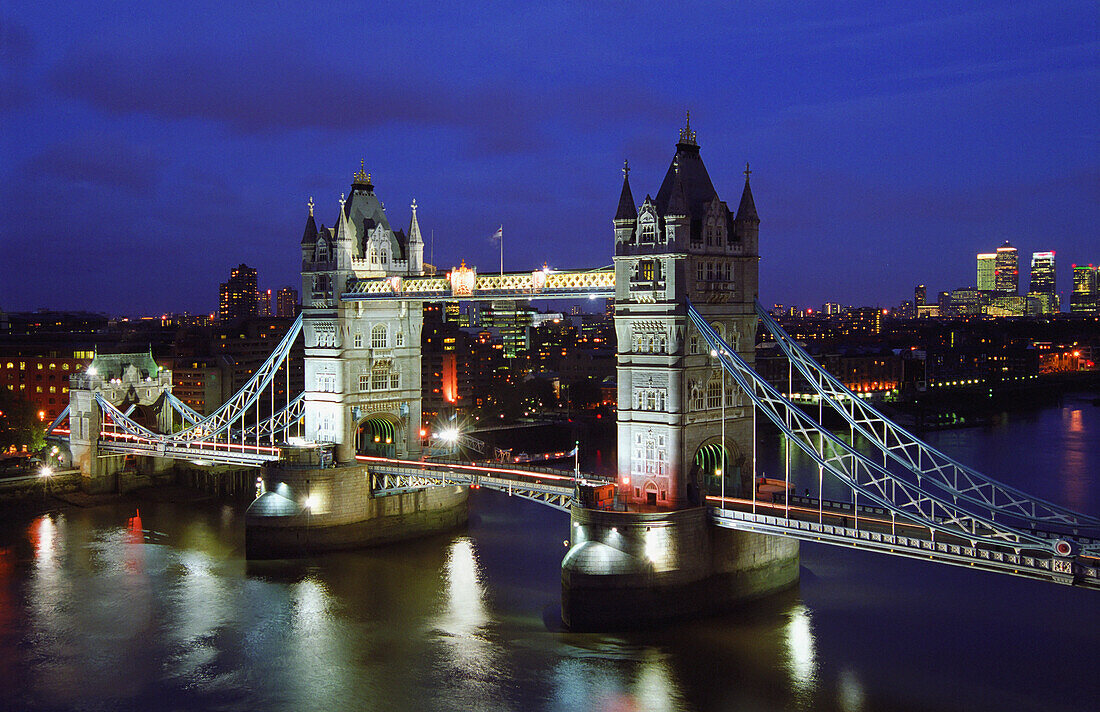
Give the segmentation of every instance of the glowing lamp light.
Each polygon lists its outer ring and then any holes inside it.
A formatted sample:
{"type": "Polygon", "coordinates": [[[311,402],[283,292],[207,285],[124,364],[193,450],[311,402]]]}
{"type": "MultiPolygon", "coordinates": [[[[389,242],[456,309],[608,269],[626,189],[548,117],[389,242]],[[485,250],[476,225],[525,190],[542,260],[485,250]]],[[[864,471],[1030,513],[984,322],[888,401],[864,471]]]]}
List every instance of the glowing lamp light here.
{"type": "Polygon", "coordinates": [[[97,375],[98,371],[97,370],[94,366],[89,366],[86,372],[88,375],[93,376],[97,375]]]}
{"type": "Polygon", "coordinates": [[[717,350],[712,349],[710,353],[711,357],[714,358],[718,356],[718,354],[717,350]]]}
{"type": "Polygon", "coordinates": [[[472,296],[476,285],[476,270],[467,267],[462,259],[461,266],[452,270],[450,277],[452,292],[455,296],[472,296]]]}
{"type": "Polygon", "coordinates": [[[53,473],[52,469],[49,466],[45,466],[40,469],[40,476],[44,478],[50,477],[53,473]]]}
{"type": "Polygon", "coordinates": [[[458,438],[459,434],[457,428],[449,428],[439,432],[439,438],[445,442],[454,443],[458,438]]]}
{"type": "Polygon", "coordinates": [[[622,482],[625,486],[630,484],[630,480],[629,476],[623,476],[622,478],[622,482]]]}
{"type": "Polygon", "coordinates": [[[304,507],[308,510],[312,510],[316,508],[318,504],[318,499],[316,495],[310,495],[305,499],[304,503],[304,507]]]}
{"type": "Polygon", "coordinates": [[[532,273],[532,282],[534,289],[539,290],[545,287],[548,273],[548,269],[544,267],[543,269],[534,271],[532,273]]]}
{"type": "Polygon", "coordinates": [[[45,419],[45,411],[41,410],[38,412],[38,416],[40,421],[44,421],[45,419]]]}

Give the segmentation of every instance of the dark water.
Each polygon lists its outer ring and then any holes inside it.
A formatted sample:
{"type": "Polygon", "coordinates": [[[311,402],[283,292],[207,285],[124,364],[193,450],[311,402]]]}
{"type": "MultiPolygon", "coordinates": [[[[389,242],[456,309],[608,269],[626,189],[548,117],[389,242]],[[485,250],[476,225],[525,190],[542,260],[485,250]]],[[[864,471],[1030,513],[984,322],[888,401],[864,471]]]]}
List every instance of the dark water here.
{"type": "MultiPolygon", "coordinates": [[[[932,564],[804,543],[800,588],[749,608],[640,635],[570,635],[558,625],[559,563],[569,523],[564,513],[482,490],[471,497],[471,523],[464,532],[383,549],[327,556],[290,564],[248,565],[243,559],[243,528],[238,512],[217,504],[129,504],[5,519],[0,536],[0,703],[2,709],[322,710],[1095,710],[1100,698],[1100,593],[932,564]]],[[[989,428],[931,434],[936,445],[989,473],[1064,504],[1100,513],[1100,409],[1084,398],[1066,398],[1062,406],[1003,417],[989,428]]],[[[773,469],[780,459],[776,446],[761,454],[761,465],[773,469]]]]}

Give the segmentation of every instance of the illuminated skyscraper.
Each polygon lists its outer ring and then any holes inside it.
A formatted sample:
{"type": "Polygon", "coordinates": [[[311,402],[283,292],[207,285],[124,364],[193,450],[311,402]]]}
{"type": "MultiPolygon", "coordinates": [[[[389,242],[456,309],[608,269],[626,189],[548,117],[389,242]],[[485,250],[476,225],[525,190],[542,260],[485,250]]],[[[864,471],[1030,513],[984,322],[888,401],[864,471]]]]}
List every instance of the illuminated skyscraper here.
{"type": "Polygon", "coordinates": [[[1100,274],[1100,270],[1094,265],[1079,265],[1073,264],[1073,291],[1071,295],[1071,304],[1070,309],[1071,313],[1094,315],[1100,314],[1100,274]]]}
{"type": "Polygon", "coordinates": [[[228,282],[220,284],[219,317],[222,322],[244,317],[256,316],[259,297],[257,286],[257,270],[242,264],[232,270],[228,282]]]}
{"type": "Polygon", "coordinates": [[[914,292],[914,305],[915,307],[923,305],[926,303],[927,293],[926,286],[922,284],[916,286],[914,292]]]}
{"type": "Polygon", "coordinates": [[[298,295],[297,291],[291,287],[286,286],[278,290],[276,297],[276,317],[294,317],[297,313],[298,295]]]}
{"type": "Polygon", "coordinates": [[[991,291],[996,288],[995,275],[995,263],[997,255],[994,253],[982,253],[977,255],[977,289],[980,291],[991,291]]]}
{"type": "Polygon", "coordinates": [[[1036,298],[1039,303],[1040,313],[1045,314],[1055,313],[1060,310],[1056,292],[1055,251],[1035,252],[1032,256],[1029,292],[1028,296],[1036,298]]]}
{"type": "Polygon", "coordinates": [[[1018,256],[1017,249],[1012,247],[1007,240],[1001,247],[997,248],[995,262],[995,279],[994,290],[1003,294],[1014,295],[1018,293],[1018,256]]]}

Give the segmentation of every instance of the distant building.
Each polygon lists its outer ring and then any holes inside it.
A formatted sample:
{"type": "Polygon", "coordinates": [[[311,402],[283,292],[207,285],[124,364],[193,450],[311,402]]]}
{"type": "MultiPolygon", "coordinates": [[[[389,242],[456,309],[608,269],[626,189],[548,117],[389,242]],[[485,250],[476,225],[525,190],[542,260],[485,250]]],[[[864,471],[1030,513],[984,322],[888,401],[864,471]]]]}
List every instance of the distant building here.
{"type": "Polygon", "coordinates": [[[1055,251],[1048,252],[1036,252],[1032,254],[1030,281],[1028,296],[1037,300],[1038,306],[1037,314],[1051,314],[1061,310],[1056,290],[1055,251]]]}
{"type": "Polygon", "coordinates": [[[298,292],[291,287],[286,286],[279,289],[276,295],[276,316],[280,318],[292,318],[297,316],[298,306],[298,292]]]}
{"type": "Polygon", "coordinates": [[[977,255],[977,289],[981,291],[992,291],[996,288],[995,273],[995,264],[997,255],[994,253],[982,253],[977,255]]]}
{"type": "Polygon", "coordinates": [[[219,313],[219,320],[224,322],[240,318],[256,316],[259,297],[257,286],[257,271],[243,263],[231,271],[230,280],[220,285],[219,313]]]}
{"type": "Polygon", "coordinates": [[[264,291],[258,291],[257,298],[257,316],[268,318],[272,316],[273,295],[271,289],[264,291]]]}
{"type": "Polygon", "coordinates": [[[841,304],[832,302],[825,302],[822,307],[822,312],[828,316],[841,315],[843,310],[841,304]]]}
{"type": "Polygon", "coordinates": [[[918,308],[921,306],[926,304],[927,292],[925,285],[921,284],[916,286],[914,290],[914,306],[918,308]]]}
{"type": "Polygon", "coordinates": [[[1073,273],[1073,289],[1071,296],[1070,311],[1075,314],[1092,315],[1100,315],[1100,269],[1092,264],[1086,265],[1077,265],[1072,265],[1073,273]]]}
{"type": "Polygon", "coordinates": [[[1018,266],[1018,252],[1007,240],[1002,246],[997,248],[995,262],[995,283],[994,290],[1003,294],[1010,295],[1018,294],[1019,271],[1018,266]]]}

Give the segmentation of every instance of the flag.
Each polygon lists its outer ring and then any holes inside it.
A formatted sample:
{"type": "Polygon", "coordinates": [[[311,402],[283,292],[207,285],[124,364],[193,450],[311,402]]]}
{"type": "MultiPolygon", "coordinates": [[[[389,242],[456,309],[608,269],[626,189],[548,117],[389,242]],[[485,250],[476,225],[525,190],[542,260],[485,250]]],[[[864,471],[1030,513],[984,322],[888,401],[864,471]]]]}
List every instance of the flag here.
{"type": "Polygon", "coordinates": [[[502,225],[489,239],[489,241],[494,243],[498,242],[502,240],[502,225]]]}

